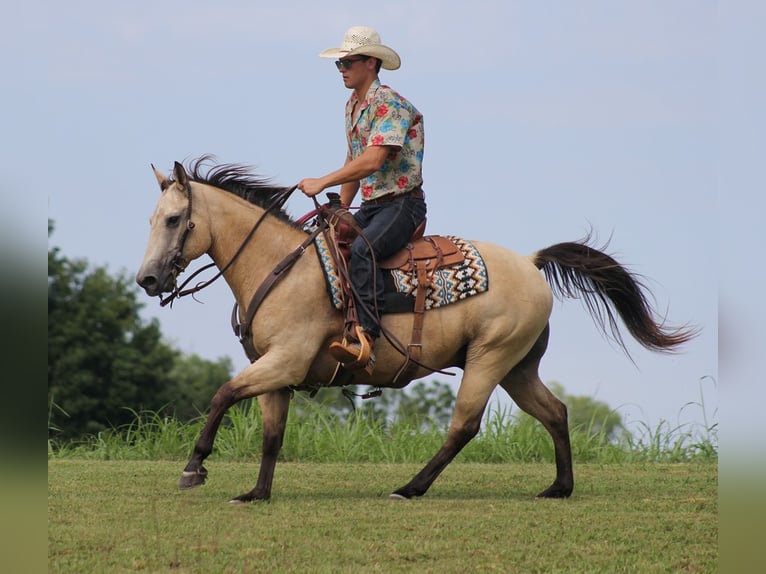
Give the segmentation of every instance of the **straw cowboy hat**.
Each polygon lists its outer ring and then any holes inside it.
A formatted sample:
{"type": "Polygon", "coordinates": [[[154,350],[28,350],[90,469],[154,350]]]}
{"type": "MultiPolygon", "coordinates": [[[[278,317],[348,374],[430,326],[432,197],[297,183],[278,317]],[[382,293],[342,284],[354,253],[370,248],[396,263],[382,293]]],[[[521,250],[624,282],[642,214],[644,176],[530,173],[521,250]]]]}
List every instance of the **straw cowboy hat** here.
{"type": "Polygon", "coordinates": [[[400,57],[393,49],[381,44],[379,33],[370,27],[357,26],[347,30],[343,39],[342,45],[338,48],[330,48],[321,52],[319,56],[325,58],[342,58],[357,55],[370,56],[382,60],[382,68],[389,70],[397,70],[400,66],[400,57]]]}

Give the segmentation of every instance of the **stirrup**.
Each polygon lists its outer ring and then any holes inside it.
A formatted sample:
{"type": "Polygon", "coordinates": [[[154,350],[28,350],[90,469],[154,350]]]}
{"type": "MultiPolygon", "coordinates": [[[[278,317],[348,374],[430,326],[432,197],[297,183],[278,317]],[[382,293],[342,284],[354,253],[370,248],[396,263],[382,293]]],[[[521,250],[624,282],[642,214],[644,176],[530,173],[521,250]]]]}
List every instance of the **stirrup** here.
{"type": "Polygon", "coordinates": [[[371,337],[359,326],[355,324],[354,329],[356,335],[357,341],[351,341],[351,343],[345,335],[341,342],[334,342],[330,344],[329,349],[331,355],[348,369],[365,369],[370,376],[374,368],[375,359],[373,350],[371,337]]]}

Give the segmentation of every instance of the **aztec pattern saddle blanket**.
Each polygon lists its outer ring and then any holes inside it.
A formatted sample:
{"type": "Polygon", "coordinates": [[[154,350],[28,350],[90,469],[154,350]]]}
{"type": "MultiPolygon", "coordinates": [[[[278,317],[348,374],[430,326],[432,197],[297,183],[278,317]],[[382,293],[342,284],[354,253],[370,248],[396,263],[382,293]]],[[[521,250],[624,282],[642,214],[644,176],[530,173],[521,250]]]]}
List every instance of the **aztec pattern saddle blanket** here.
{"type": "MultiPolygon", "coordinates": [[[[453,236],[447,238],[454,243],[463,256],[460,262],[450,266],[445,266],[429,272],[430,282],[426,293],[425,310],[435,309],[487,291],[489,287],[488,274],[483,260],[477,249],[469,241],[453,236]]],[[[386,313],[413,313],[418,279],[415,272],[398,269],[384,269],[386,313]]],[[[339,310],[343,310],[343,296],[340,278],[323,234],[319,234],[314,241],[316,246],[319,259],[325,275],[327,290],[334,306],[339,310]]]]}

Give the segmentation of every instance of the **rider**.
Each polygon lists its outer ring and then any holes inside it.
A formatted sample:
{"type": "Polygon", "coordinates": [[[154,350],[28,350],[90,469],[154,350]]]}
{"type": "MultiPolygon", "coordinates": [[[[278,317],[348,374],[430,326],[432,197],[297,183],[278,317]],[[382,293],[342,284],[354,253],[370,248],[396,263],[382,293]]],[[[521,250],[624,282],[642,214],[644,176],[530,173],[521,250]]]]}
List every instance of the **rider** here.
{"type": "Polygon", "coordinates": [[[411,103],[389,87],[381,84],[378,76],[380,69],[395,70],[400,67],[400,58],[394,50],[382,44],[378,33],[369,27],[352,27],[346,32],[341,47],[321,51],[320,57],[337,59],[335,63],[347,88],[353,90],[344,110],[348,148],[344,166],[320,178],[305,178],[298,183],[298,189],[311,198],[329,187],[341,185],[340,195],[342,204],[348,207],[361,187],[362,203],[354,218],[365,235],[356,238],[351,246],[350,279],[355,291],[355,301],[362,335],[367,341],[350,340],[345,344],[333,343],[330,350],[336,359],[353,367],[366,367],[369,372],[374,363],[373,344],[381,332],[374,312],[384,312],[383,275],[379,267],[373,264],[370,246],[376,261],[381,261],[405,246],[415,230],[426,218],[426,205],[422,185],[422,164],[424,145],[423,116],[411,103]],[[370,362],[366,365],[358,364],[366,349],[370,349],[370,362]]]}

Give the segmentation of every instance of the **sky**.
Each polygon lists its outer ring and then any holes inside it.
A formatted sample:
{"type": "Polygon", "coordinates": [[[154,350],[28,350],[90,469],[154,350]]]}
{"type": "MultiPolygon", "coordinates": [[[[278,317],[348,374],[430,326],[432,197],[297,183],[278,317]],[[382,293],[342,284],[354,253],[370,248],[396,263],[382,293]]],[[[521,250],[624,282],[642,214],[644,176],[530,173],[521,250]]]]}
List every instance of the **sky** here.
{"type": "MultiPolygon", "coordinates": [[[[345,156],[343,110],[348,94],[332,62],[318,57],[320,50],[339,45],[347,27],[371,25],[402,58],[401,70],[381,73],[381,80],[412,101],[425,116],[426,144],[424,170],[429,232],[494,242],[527,255],[556,242],[582,239],[591,228],[617,259],[647,280],[660,313],[672,324],[698,325],[701,334],[676,355],[656,354],[630,343],[632,360],[602,336],[579,301],[556,302],[551,319],[552,338],[541,368],[542,380],[559,382],[570,395],[588,395],[617,409],[630,427],[717,422],[721,400],[718,353],[719,260],[724,248],[719,241],[721,172],[743,174],[726,145],[747,136],[758,146],[763,140],[740,110],[740,80],[748,70],[739,57],[758,28],[746,18],[730,16],[714,1],[596,2],[479,1],[299,2],[222,1],[36,2],[20,4],[15,17],[0,24],[4,79],[3,157],[14,159],[1,168],[3,188],[24,197],[13,209],[23,219],[44,203],[56,227],[48,245],[59,247],[63,255],[133,276],[141,263],[149,231],[148,219],[160,193],[149,163],[168,173],[174,163],[212,152],[221,163],[242,163],[286,186],[339,168],[345,156]],[[743,22],[745,35],[733,28],[743,22]]],[[[141,293],[145,318],[158,317],[168,343],[211,360],[230,356],[238,370],[248,363],[228,324],[233,298],[223,282],[168,309],[141,293]]],[[[296,193],[286,207],[296,217],[312,209],[310,200],[296,193]]],[[[734,283],[732,310],[742,299],[734,283]]],[[[744,180],[740,193],[753,191],[752,181],[744,180]]],[[[763,92],[763,78],[746,86],[763,92]]],[[[749,88],[742,104],[757,102],[749,88]]],[[[738,308],[741,319],[750,320],[748,308],[738,308]]],[[[499,389],[492,399],[507,404],[499,389]]]]}

